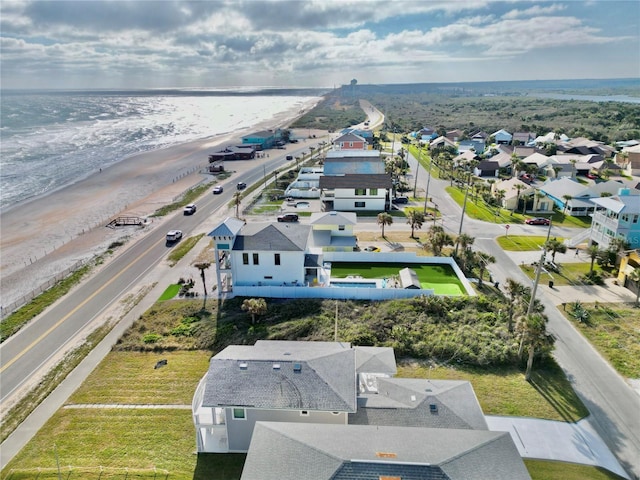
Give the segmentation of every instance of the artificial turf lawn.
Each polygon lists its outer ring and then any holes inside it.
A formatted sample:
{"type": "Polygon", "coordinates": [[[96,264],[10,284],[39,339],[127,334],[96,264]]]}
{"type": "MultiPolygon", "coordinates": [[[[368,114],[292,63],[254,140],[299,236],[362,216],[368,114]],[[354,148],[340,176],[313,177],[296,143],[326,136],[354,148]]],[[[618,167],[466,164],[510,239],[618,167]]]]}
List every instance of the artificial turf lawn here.
{"type": "Polygon", "coordinates": [[[159,300],[160,301],[168,300],[173,298],[179,293],[181,286],[177,284],[170,284],[166,289],[160,297],[159,300]]]}
{"type": "Polygon", "coordinates": [[[453,270],[449,265],[430,264],[405,264],[383,263],[336,262],[333,262],[331,268],[331,276],[334,278],[345,278],[350,275],[358,275],[368,279],[377,279],[390,278],[399,275],[399,271],[406,267],[413,269],[416,273],[423,289],[433,289],[435,294],[440,295],[465,295],[465,290],[453,270]]]}

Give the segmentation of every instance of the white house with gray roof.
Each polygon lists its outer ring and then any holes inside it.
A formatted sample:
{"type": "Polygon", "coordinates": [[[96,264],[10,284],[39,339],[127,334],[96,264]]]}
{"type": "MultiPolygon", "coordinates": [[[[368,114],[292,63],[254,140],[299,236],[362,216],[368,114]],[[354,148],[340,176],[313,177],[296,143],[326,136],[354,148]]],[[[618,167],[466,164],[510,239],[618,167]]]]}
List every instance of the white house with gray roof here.
{"type": "Polygon", "coordinates": [[[388,347],[360,347],[338,342],[261,341],[252,346],[229,346],[212,358],[208,371],[199,384],[193,399],[193,416],[196,429],[196,444],[199,452],[238,452],[247,451],[256,422],[267,421],[315,424],[364,425],[435,428],[449,428],[465,430],[487,430],[487,424],[470,382],[456,381],[394,378],[397,371],[393,349],[388,347]]]}
{"type": "Polygon", "coordinates": [[[325,425],[314,426],[288,423],[259,422],[256,426],[241,478],[247,480],[350,480],[358,479],[387,480],[530,480],[530,476],[509,433],[503,432],[405,427],[325,425]]]}

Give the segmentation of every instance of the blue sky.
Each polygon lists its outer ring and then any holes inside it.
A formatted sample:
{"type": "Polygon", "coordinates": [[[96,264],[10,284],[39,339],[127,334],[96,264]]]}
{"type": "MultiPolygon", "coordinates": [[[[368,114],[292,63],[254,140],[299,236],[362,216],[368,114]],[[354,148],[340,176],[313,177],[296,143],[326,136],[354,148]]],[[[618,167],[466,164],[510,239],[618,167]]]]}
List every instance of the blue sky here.
{"type": "Polygon", "coordinates": [[[482,0],[455,1],[279,0],[268,1],[246,0],[210,1],[24,1],[3,0],[0,4],[1,88],[192,88],[250,86],[334,87],[356,79],[361,84],[600,78],[640,78],[640,1],[547,1],[516,0],[505,2],[482,0]]]}

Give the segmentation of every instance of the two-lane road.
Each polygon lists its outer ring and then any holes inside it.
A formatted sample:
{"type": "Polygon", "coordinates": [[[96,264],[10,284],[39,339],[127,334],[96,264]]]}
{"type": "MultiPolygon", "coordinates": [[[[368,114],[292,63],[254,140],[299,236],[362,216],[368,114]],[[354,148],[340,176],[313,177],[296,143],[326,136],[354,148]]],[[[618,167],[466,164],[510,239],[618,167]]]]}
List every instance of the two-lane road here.
{"type": "Polygon", "coordinates": [[[213,214],[220,208],[226,208],[236,190],[236,184],[241,181],[249,185],[259,182],[287,163],[284,156],[300,153],[316,143],[307,142],[298,147],[276,152],[268,158],[257,159],[244,163],[250,165],[243,172],[233,176],[220,184],[225,188],[223,194],[213,196],[210,191],[199,200],[196,214],[184,217],[181,212],[174,214],[166,224],[166,228],[155,228],[125,249],[88,279],[82,283],[39,317],[0,345],[0,402],[4,408],[6,402],[11,403],[20,397],[11,398],[17,394],[23,394],[23,388],[34,375],[42,372],[61,351],[66,349],[69,341],[78,335],[89,324],[94,321],[106,310],[144,278],[146,274],[162,261],[170,251],[165,241],[166,230],[171,229],[183,230],[185,237],[200,224],[204,218],[213,214]]]}

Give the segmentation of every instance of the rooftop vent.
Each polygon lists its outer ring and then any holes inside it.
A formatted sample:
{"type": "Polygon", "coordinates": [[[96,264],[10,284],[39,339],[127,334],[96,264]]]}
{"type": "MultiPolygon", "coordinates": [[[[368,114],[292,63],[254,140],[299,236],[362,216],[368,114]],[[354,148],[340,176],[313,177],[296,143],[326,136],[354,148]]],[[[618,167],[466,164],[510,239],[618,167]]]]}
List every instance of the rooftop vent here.
{"type": "Polygon", "coordinates": [[[397,456],[397,454],[396,453],[388,452],[376,452],[376,456],[380,458],[396,458],[397,456]]]}
{"type": "Polygon", "coordinates": [[[416,401],[416,397],[415,395],[411,395],[411,397],[410,397],[412,402],[415,402],[416,401]]]}
{"type": "Polygon", "coordinates": [[[280,366],[281,368],[280,364],[276,363],[274,363],[272,367],[273,367],[274,370],[280,370],[280,366]]]}
{"type": "Polygon", "coordinates": [[[243,362],[244,363],[240,363],[239,366],[241,370],[247,370],[248,366],[248,364],[243,362]]]}
{"type": "Polygon", "coordinates": [[[438,406],[435,404],[431,404],[429,405],[430,411],[433,415],[434,414],[438,413],[438,406]]]}
{"type": "Polygon", "coordinates": [[[301,372],[302,368],[302,365],[299,363],[294,363],[293,366],[293,371],[296,372],[301,372]]]}

